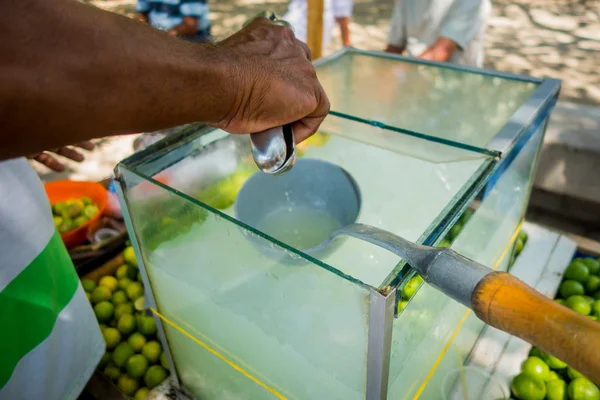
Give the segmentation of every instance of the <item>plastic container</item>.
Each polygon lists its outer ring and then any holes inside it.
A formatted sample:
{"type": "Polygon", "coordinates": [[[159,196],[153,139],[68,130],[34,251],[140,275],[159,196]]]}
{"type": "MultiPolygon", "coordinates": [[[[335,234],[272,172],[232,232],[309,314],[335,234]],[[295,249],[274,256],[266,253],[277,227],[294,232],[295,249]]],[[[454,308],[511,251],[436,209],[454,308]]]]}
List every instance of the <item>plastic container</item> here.
{"type": "Polygon", "coordinates": [[[107,203],[107,193],[105,188],[98,183],[66,180],[52,182],[44,185],[47,195],[51,204],[61,201],[65,201],[74,198],[89,197],[98,208],[99,212],[86,223],[71,231],[61,234],[62,239],[68,249],[75,247],[86,242],[89,230],[95,226],[105,210],[107,203]]]}

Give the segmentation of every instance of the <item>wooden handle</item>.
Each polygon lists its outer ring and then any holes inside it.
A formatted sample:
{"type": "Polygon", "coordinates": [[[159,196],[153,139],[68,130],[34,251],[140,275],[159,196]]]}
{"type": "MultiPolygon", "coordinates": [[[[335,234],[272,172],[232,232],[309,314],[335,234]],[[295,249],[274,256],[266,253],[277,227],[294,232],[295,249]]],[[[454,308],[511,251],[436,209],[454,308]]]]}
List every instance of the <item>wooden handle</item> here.
{"type": "Polygon", "coordinates": [[[596,385],[600,385],[600,355],[597,351],[600,346],[600,323],[595,321],[553,301],[536,291],[514,276],[503,272],[494,272],[484,277],[477,286],[472,296],[472,307],[477,316],[487,324],[521,338],[546,352],[555,356],[593,381],[596,385]]]}

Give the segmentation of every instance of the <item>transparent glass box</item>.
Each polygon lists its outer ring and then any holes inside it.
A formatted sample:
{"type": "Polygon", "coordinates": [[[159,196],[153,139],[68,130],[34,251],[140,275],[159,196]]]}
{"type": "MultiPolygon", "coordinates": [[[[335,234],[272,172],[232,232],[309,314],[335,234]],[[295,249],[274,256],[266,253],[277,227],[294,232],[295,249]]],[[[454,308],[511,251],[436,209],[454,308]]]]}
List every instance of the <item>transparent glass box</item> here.
{"type": "MultiPolygon", "coordinates": [[[[344,239],[334,252],[317,259],[235,219],[234,206],[237,192],[249,176],[259,172],[253,163],[248,136],[237,136],[199,124],[193,124],[121,162],[116,169],[120,199],[147,291],[146,305],[156,318],[177,388],[194,399],[398,399],[438,397],[447,376],[464,362],[483,325],[464,307],[425,284],[407,299],[405,285],[416,282],[409,266],[393,254],[357,239],[344,239]],[[266,254],[253,245],[249,237],[260,237],[293,256],[295,263],[287,263],[266,254]]],[[[347,48],[315,63],[318,75],[331,101],[331,112],[316,135],[298,147],[299,157],[322,159],[343,167],[356,181],[363,199],[358,222],[380,227],[420,244],[447,246],[494,269],[507,270],[514,241],[524,217],[548,117],[558,97],[560,81],[493,72],[347,48]]]]}

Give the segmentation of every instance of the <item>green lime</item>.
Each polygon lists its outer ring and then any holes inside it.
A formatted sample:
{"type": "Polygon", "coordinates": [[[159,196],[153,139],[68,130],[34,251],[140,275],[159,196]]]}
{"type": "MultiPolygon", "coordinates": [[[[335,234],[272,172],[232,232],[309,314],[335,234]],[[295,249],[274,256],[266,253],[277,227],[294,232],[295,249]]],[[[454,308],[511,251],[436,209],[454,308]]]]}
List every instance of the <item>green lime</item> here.
{"type": "Polygon", "coordinates": [[[597,260],[590,258],[583,258],[581,262],[587,266],[590,274],[598,274],[600,271],[600,262],[597,260]]]}
{"type": "Polygon", "coordinates": [[[107,327],[106,324],[103,324],[101,323],[100,322],[99,327],[102,333],[107,327]]]}
{"type": "Polygon", "coordinates": [[[127,246],[129,247],[126,247],[122,254],[122,256],[125,262],[129,265],[137,268],[138,266],[134,250],[132,246],[127,246]]]}
{"type": "Polygon", "coordinates": [[[146,400],[150,392],[150,389],[146,387],[142,387],[136,391],[134,396],[133,397],[134,400],[146,400]]]}
{"type": "Polygon", "coordinates": [[[133,301],[142,296],[143,296],[144,292],[142,284],[139,282],[133,282],[126,288],[126,292],[129,299],[133,301]]]}
{"type": "Polygon", "coordinates": [[[83,213],[84,216],[90,219],[94,217],[99,211],[98,207],[95,205],[89,205],[84,208],[82,213],[83,213]]]}
{"type": "Polygon", "coordinates": [[[550,370],[548,366],[541,358],[535,357],[529,357],[521,364],[521,372],[529,375],[539,380],[544,381],[548,380],[549,376],[550,370]]]}
{"type": "Polygon", "coordinates": [[[592,306],[591,306],[593,314],[597,315],[595,316],[600,316],[600,300],[595,300],[592,304],[592,306]]]}
{"type": "Polygon", "coordinates": [[[139,384],[137,380],[127,375],[124,374],[119,377],[117,385],[118,389],[124,394],[128,396],[132,396],[139,388],[139,384]]]}
{"type": "Polygon", "coordinates": [[[103,301],[98,303],[94,306],[94,312],[99,322],[107,322],[113,317],[114,313],[114,305],[107,301],[103,301]]]}
{"type": "Polygon", "coordinates": [[[116,278],[112,276],[105,276],[101,278],[100,279],[98,283],[99,286],[104,286],[108,288],[113,292],[118,289],[118,282],[116,278]]]}
{"type": "Polygon", "coordinates": [[[98,368],[104,368],[108,365],[112,358],[112,353],[108,352],[105,352],[102,357],[98,365],[98,368]]]}
{"type": "Polygon", "coordinates": [[[81,282],[84,289],[84,291],[89,292],[87,293],[92,293],[93,291],[97,286],[96,282],[92,280],[88,279],[82,279],[81,282]]]}
{"type": "Polygon", "coordinates": [[[600,400],[600,389],[591,382],[585,378],[579,377],[572,380],[568,386],[568,390],[569,398],[573,400],[600,400]]]}
{"type": "Polygon", "coordinates": [[[408,302],[408,300],[400,300],[398,303],[397,312],[399,313],[407,306],[408,302]]]}
{"type": "Polygon", "coordinates": [[[149,341],[144,345],[142,349],[141,354],[146,357],[148,361],[152,364],[154,364],[158,362],[162,349],[161,344],[156,341],[149,341]]]}
{"type": "Polygon", "coordinates": [[[564,306],[565,305],[565,301],[562,299],[555,299],[557,300],[553,300],[557,303],[564,306]]]}
{"type": "Polygon", "coordinates": [[[162,365],[168,372],[170,369],[170,368],[166,354],[164,351],[162,351],[159,358],[161,366],[162,365]]]}
{"type": "Polygon", "coordinates": [[[142,282],[142,277],[140,272],[138,272],[136,278],[138,282],[142,282]]]}
{"type": "Polygon", "coordinates": [[[590,296],[585,295],[583,296],[582,296],[590,305],[594,303],[595,299],[594,298],[590,296]]]}
{"type": "Polygon", "coordinates": [[[123,264],[116,270],[115,277],[119,280],[127,277],[127,265],[125,264],[123,264]]]}
{"type": "Polygon", "coordinates": [[[127,372],[130,376],[134,378],[138,378],[142,377],[145,373],[148,367],[148,361],[142,354],[137,354],[130,357],[127,361],[125,367],[127,372]]]}
{"type": "Polygon", "coordinates": [[[553,379],[553,380],[546,382],[546,400],[568,400],[568,395],[567,386],[566,382],[560,379],[553,379]]]}
{"type": "Polygon", "coordinates": [[[450,229],[449,233],[449,237],[453,240],[456,239],[462,230],[463,229],[463,225],[459,222],[458,222],[450,229]]]}
{"type": "Polygon", "coordinates": [[[579,282],[572,280],[566,280],[561,283],[559,289],[560,295],[565,299],[571,296],[576,295],[584,295],[585,291],[583,284],[579,282]]]}
{"type": "Polygon", "coordinates": [[[541,357],[540,357],[549,367],[549,368],[557,370],[559,369],[566,368],[567,364],[555,357],[547,353],[543,352],[541,352],[541,357]]]}
{"type": "Polygon", "coordinates": [[[588,319],[589,318],[595,321],[598,321],[598,317],[595,315],[588,315],[588,319]]]}
{"type": "Polygon", "coordinates": [[[439,242],[438,247],[443,248],[450,248],[452,243],[448,240],[447,239],[443,239],[439,242]]]}
{"type": "Polygon", "coordinates": [[[104,339],[106,343],[106,348],[110,350],[117,346],[120,343],[121,339],[121,334],[116,328],[108,327],[104,329],[103,328],[102,332],[104,339]]]}
{"type": "Polygon", "coordinates": [[[537,357],[541,359],[542,359],[543,352],[538,348],[533,346],[529,353],[528,357],[537,357]]]}
{"type": "Polygon", "coordinates": [[[115,306],[129,302],[126,293],[122,290],[117,290],[112,296],[111,301],[115,306]]]}
{"type": "Polygon", "coordinates": [[[156,324],[154,319],[152,316],[148,316],[142,315],[138,320],[138,331],[147,337],[156,334],[157,330],[156,324]]]}
{"type": "Polygon", "coordinates": [[[84,196],[80,198],[80,199],[84,206],[92,205],[93,203],[92,199],[88,197],[84,196]]]}
{"type": "Polygon", "coordinates": [[[63,220],[64,219],[60,216],[53,216],[53,221],[56,228],[57,228],[62,224],[63,220]]]}
{"type": "Polygon", "coordinates": [[[146,338],[141,333],[137,332],[136,332],[132,334],[131,335],[127,341],[134,350],[136,353],[141,352],[143,348],[146,343],[146,338]]]}
{"type": "Polygon", "coordinates": [[[402,296],[405,300],[409,300],[415,293],[420,286],[423,281],[422,277],[420,275],[416,274],[406,283],[402,290],[402,296]]]}
{"type": "Polygon", "coordinates": [[[589,315],[591,311],[591,305],[588,300],[582,296],[576,295],[570,297],[565,301],[565,305],[575,311],[583,315],[589,315]]]}
{"type": "Polygon", "coordinates": [[[105,367],[105,368],[103,372],[109,378],[113,381],[115,381],[119,378],[120,374],[120,368],[111,363],[105,367]]]}
{"type": "Polygon", "coordinates": [[[84,292],[86,296],[86,297],[90,303],[92,302],[92,298],[90,293],[86,292],[84,292]]]}
{"type": "Polygon", "coordinates": [[[134,308],[138,311],[143,311],[144,309],[144,296],[137,298],[134,303],[134,308]]]}
{"type": "Polygon", "coordinates": [[[123,367],[128,359],[135,353],[132,347],[126,342],[122,342],[114,349],[113,353],[113,357],[112,359],[115,365],[119,367],[123,367]]]}
{"type": "Polygon", "coordinates": [[[511,390],[515,397],[521,400],[543,400],[546,395],[546,388],[545,383],[525,373],[521,373],[514,378],[511,384],[511,390]]]}
{"type": "Polygon", "coordinates": [[[116,306],[114,316],[116,320],[119,320],[122,315],[127,314],[133,314],[134,311],[133,306],[131,303],[123,303],[125,304],[120,304],[116,306]]]}
{"type": "Polygon", "coordinates": [[[575,280],[582,283],[586,282],[589,276],[589,270],[587,266],[583,262],[579,261],[574,261],[566,268],[564,275],[565,279],[575,280]]]}
{"type": "Polygon", "coordinates": [[[127,271],[127,278],[131,281],[141,281],[138,279],[137,278],[139,274],[139,270],[136,267],[128,266],[127,271]]]}
{"type": "Polygon", "coordinates": [[[586,292],[591,295],[592,294],[596,292],[600,289],[600,277],[595,275],[590,275],[585,285],[586,292]]]}
{"type": "Polygon", "coordinates": [[[162,366],[158,365],[153,365],[147,370],[144,376],[144,381],[149,388],[152,389],[160,384],[168,377],[168,373],[162,366]]]}
{"type": "Polygon", "coordinates": [[[519,235],[518,233],[518,237],[524,244],[526,243],[528,239],[528,235],[524,230],[520,230],[519,235]]]}
{"type": "Polygon", "coordinates": [[[579,378],[585,378],[583,375],[576,370],[570,367],[567,367],[567,376],[572,380],[579,378]]]}
{"type": "Polygon", "coordinates": [[[593,297],[597,300],[600,300],[600,290],[596,292],[595,292],[592,297],[593,297]]]}
{"type": "Polygon", "coordinates": [[[92,303],[96,304],[102,301],[106,301],[110,300],[112,295],[112,291],[108,288],[104,286],[98,286],[92,291],[91,295],[92,303]]]}
{"type": "Polygon", "coordinates": [[[118,330],[122,333],[122,334],[127,335],[133,332],[136,328],[136,320],[134,316],[130,314],[123,314],[119,319],[117,325],[118,330]]]}
{"type": "Polygon", "coordinates": [[[127,290],[126,289],[132,282],[129,278],[125,277],[118,280],[118,285],[119,289],[123,290],[127,290]]]}
{"type": "Polygon", "coordinates": [[[515,256],[519,256],[522,251],[524,247],[524,243],[520,238],[517,238],[516,242],[515,240],[515,246],[514,250],[515,256]]]}
{"type": "Polygon", "coordinates": [[[558,379],[562,380],[561,374],[560,376],[556,371],[552,371],[551,369],[549,376],[548,381],[552,381],[553,380],[558,379]]]}
{"type": "Polygon", "coordinates": [[[89,220],[89,219],[84,216],[79,216],[73,220],[73,224],[77,227],[79,227],[86,224],[89,220]]]}
{"type": "Polygon", "coordinates": [[[52,212],[57,215],[62,215],[65,210],[66,210],[67,206],[66,202],[62,201],[59,201],[52,206],[52,212]]]}

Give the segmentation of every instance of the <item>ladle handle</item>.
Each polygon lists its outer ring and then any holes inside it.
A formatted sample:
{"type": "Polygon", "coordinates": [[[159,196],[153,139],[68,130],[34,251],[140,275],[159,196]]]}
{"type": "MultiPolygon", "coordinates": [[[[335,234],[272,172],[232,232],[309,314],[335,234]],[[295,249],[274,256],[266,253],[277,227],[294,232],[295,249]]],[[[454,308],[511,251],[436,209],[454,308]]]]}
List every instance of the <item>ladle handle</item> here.
{"type": "Polygon", "coordinates": [[[492,326],[521,338],[544,351],[553,355],[581,373],[596,384],[600,386],[600,356],[595,349],[600,348],[600,324],[595,321],[553,301],[530,287],[516,277],[504,272],[494,272],[484,276],[473,293],[471,301],[473,310],[480,319],[492,326]]]}

